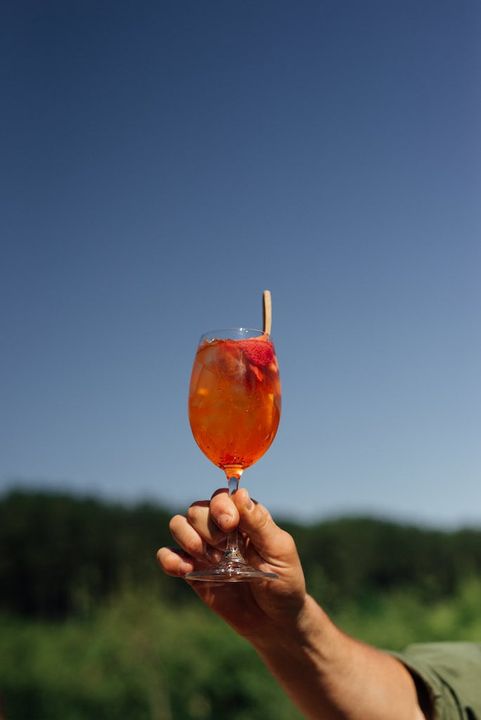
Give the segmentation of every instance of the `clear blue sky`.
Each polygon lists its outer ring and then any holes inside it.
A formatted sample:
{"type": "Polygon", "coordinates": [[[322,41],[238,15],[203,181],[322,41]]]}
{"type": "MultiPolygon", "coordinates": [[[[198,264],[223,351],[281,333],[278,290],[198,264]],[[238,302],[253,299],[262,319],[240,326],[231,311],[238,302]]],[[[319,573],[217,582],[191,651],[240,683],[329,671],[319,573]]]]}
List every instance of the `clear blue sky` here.
{"type": "Polygon", "coordinates": [[[261,324],[261,290],[271,288],[274,308],[273,330],[283,378],[284,408],[278,437],[268,454],[244,476],[246,486],[276,512],[308,519],[345,512],[368,512],[443,524],[481,521],[481,6],[478,0],[213,1],[11,0],[0,9],[0,176],[1,302],[0,491],[14,484],[51,486],[123,500],[156,499],[180,508],[224,483],[222,474],[202,456],[191,436],[185,411],[189,374],[198,336],[211,328],[261,324]]]}

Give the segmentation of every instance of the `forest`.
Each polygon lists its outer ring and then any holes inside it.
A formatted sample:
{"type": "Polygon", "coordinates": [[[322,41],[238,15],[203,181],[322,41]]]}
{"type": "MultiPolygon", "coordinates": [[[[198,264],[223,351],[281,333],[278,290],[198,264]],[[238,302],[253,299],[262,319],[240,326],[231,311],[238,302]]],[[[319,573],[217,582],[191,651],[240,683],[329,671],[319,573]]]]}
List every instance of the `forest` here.
{"type": "MultiPolygon", "coordinates": [[[[298,720],[300,716],[263,667],[253,650],[201,605],[185,582],[164,576],[155,563],[156,548],[171,541],[167,524],[172,510],[146,503],[132,507],[56,493],[14,490],[0,497],[0,719],[5,720],[107,720],[127,716],[140,720],[275,720],[298,720]]],[[[306,524],[275,518],[297,540],[309,590],[345,631],[380,647],[396,650],[416,641],[481,640],[481,529],[470,528],[447,531],[367,517],[339,517],[306,524]]]]}

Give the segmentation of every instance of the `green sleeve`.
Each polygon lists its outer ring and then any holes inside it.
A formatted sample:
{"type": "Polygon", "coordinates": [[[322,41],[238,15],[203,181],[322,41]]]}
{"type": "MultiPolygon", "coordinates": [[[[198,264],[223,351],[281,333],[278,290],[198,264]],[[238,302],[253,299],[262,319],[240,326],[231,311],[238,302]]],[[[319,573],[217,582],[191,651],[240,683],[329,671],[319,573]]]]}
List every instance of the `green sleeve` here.
{"type": "Polygon", "coordinates": [[[452,643],[436,643],[411,645],[400,653],[390,653],[401,661],[411,673],[420,692],[426,696],[433,711],[433,720],[481,720],[481,644],[454,642],[452,643]]]}

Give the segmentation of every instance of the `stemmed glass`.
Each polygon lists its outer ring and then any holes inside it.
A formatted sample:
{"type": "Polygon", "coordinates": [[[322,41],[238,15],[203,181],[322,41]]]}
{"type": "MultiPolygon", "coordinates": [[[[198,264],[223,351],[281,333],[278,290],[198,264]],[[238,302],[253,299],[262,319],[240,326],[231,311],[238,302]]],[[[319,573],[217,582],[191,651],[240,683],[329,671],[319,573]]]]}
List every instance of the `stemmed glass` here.
{"type": "MultiPolygon", "coordinates": [[[[277,432],[281,409],[281,391],[276,352],[269,333],[245,328],[210,331],[201,337],[194,361],[189,391],[189,419],[193,435],[200,448],[211,461],[225,472],[230,495],[236,491],[243,471],[254,463],[267,451],[277,432]]],[[[219,564],[187,574],[187,579],[200,581],[231,582],[263,580],[277,578],[276,574],[263,572],[248,565],[240,550],[237,530],[227,536],[225,552],[219,564]]]]}

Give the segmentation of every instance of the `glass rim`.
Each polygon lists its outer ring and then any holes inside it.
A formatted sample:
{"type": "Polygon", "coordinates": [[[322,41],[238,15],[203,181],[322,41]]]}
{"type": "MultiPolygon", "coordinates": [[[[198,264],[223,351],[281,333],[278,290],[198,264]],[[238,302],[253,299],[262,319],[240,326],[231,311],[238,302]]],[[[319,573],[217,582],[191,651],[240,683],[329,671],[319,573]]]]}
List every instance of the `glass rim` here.
{"type": "Polygon", "coordinates": [[[266,336],[271,340],[271,335],[259,329],[243,327],[232,327],[228,328],[221,328],[207,331],[200,336],[199,343],[209,339],[213,340],[218,339],[220,340],[225,339],[242,339],[242,337],[250,338],[266,336]],[[241,338],[235,338],[231,336],[235,334],[241,338]]]}

